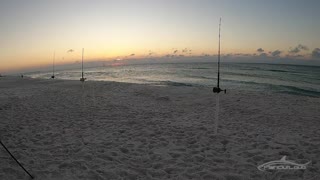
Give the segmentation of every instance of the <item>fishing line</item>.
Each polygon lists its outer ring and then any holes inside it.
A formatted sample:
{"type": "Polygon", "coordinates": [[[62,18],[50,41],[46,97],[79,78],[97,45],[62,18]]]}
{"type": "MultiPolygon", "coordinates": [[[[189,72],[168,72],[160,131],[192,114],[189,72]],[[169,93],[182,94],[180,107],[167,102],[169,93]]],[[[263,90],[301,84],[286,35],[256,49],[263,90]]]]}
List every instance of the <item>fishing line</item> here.
{"type": "Polygon", "coordinates": [[[15,161],[27,174],[32,178],[30,179],[34,179],[34,177],[24,168],[22,164],[20,164],[20,163],[13,155],[2,142],[0,139],[0,143],[2,146],[8,153],[15,161]]]}
{"type": "MultiPolygon", "coordinates": [[[[0,143],[1,145],[7,152],[23,170],[29,175],[31,179],[35,179],[34,178],[23,166],[14,156],[8,149],[0,139],[0,143]]],[[[14,106],[13,104],[14,98],[8,98],[11,100],[11,104],[10,115],[11,123],[14,122],[13,119],[13,106],[14,106]]]]}

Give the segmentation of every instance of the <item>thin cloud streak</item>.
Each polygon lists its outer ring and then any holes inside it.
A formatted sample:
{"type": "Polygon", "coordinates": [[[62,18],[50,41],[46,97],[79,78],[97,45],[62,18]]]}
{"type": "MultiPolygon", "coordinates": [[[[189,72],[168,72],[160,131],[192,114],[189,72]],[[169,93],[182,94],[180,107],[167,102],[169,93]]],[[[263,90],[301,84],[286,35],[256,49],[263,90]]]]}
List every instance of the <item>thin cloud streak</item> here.
{"type": "Polygon", "coordinates": [[[276,50],[270,53],[273,57],[281,56],[279,55],[283,52],[279,50],[276,50]]]}
{"type": "Polygon", "coordinates": [[[66,52],[69,53],[73,53],[75,51],[72,49],[70,49],[66,52]]]}
{"type": "Polygon", "coordinates": [[[306,51],[310,49],[306,46],[300,44],[298,45],[296,47],[292,48],[289,49],[291,50],[287,51],[291,54],[296,54],[302,51],[306,51]]]}

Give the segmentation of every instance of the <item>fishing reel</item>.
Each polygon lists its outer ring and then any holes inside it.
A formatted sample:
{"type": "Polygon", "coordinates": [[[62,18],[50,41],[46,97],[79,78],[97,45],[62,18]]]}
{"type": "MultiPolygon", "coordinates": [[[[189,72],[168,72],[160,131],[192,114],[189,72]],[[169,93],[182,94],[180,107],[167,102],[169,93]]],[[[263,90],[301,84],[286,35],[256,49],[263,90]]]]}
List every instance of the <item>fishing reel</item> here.
{"type": "Polygon", "coordinates": [[[87,79],[86,78],[82,78],[84,77],[80,78],[80,81],[83,82],[87,79]]]}
{"type": "Polygon", "coordinates": [[[224,89],[224,90],[218,87],[213,87],[213,93],[221,93],[219,92],[224,91],[225,95],[226,93],[226,89],[224,89]]]}

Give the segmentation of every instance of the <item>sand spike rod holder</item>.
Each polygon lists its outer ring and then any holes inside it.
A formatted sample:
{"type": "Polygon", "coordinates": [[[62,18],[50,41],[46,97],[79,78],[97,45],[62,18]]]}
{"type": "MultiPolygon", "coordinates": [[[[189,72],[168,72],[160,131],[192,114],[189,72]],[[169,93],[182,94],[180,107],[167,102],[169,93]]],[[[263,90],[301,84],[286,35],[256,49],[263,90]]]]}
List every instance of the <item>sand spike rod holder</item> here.
{"type": "Polygon", "coordinates": [[[217,82],[217,87],[213,87],[213,93],[217,93],[216,100],[216,104],[215,121],[215,132],[213,133],[217,134],[218,132],[219,116],[219,94],[221,91],[225,91],[223,92],[226,93],[226,89],[224,89],[224,90],[220,88],[220,47],[221,31],[221,19],[220,17],[219,26],[219,37],[218,54],[218,65],[217,82]]]}

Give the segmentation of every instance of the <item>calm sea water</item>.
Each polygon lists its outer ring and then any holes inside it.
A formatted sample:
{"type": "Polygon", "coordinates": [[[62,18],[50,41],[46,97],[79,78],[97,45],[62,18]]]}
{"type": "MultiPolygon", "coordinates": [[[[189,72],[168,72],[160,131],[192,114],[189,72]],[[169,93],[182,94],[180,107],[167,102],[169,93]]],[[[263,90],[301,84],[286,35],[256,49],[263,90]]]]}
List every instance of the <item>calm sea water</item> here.
{"type": "MultiPolygon", "coordinates": [[[[227,63],[221,63],[221,87],[229,89],[234,89],[260,91],[270,91],[282,93],[320,97],[320,66],[314,66],[290,65],[268,64],[227,63]]],[[[216,63],[177,63],[175,64],[154,64],[134,65],[114,66],[91,68],[85,69],[85,77],[89,80],[108,81],[125,82],[145,84],[176,86],[201,86],[212,87],[216,85],[217,69],[216,63]]],[[[62,79],[79,80],[81,73],[81,69],[56,71],[56,79],[62,79]]],[[[50,78],[51,72],[45,73],[33,73],[28,75],[34,78],[50,78]]]]}

